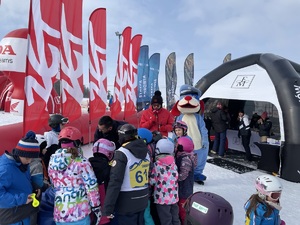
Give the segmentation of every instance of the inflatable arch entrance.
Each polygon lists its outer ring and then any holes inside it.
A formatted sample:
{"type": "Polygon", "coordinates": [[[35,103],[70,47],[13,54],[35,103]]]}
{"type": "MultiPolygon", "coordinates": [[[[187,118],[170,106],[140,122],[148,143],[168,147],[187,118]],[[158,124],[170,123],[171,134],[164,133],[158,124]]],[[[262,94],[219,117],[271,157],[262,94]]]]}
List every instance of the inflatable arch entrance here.
{"type": "Polygon", "coordinates": [[[300,182],[300,137],[299,139],[300,131],[300,65],[289,60],[273,54],[256,54],[250,55],[227,62],[221,65],[200,79],[195,86],[203,92],[201,99],[210,98],[215,98],[260,101],[270,102],[277,107],[279,119],[281,142],[281,170],[280,174],[283,179],[295,182],[300,182]]]}

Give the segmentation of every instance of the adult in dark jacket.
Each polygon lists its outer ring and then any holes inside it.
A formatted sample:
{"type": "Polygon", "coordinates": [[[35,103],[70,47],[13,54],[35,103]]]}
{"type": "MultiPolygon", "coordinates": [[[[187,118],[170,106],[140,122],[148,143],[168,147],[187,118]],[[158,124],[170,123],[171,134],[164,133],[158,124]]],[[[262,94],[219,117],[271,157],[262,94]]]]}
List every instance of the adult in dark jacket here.
{"type": "Polygon", "coordinates": [[[98,126],[94,134],[94,143],[101,138],[104,138],[115,143],[117,150],[120,146],[120,145],[118,141],[118,129],[123,125],[127,123],[124,121],[120,121],[114,120],[109,116],[102,116],[99,121],[98,124],[98,126]]]}
{"type": "Polygon", "coordinates": [[[251,130],[250,128],[248,116],[245,113],[244,115],[244,110],[240,109],[238,115],[238,120],[239,130],[238,135],[239,139],[241,136],[242,140],[242,144],[245,150],[246,154],[246,160],[251,161],[252,161],[252,157],[250,147],[251,130]]]}
{"type": "Polygon", "coordinates": [[[228,126],[228,118],[226,114],[223,110],[223,104],[220,102],[218,102],[216,106],[216,107],[211,110],[211,117],[212,125],[215,131],[215,137],[212,151],[211,152],[215,154],[217,154],[221,157],[224,157],[225,148],[226,138],[226,133],[228,126]]]}
{"type": "Polygon", "coordinates": [[[272,127],[272,123],[269,119],[267,113],[268,112],[263,112],[260,119],[256,122],[258,123],[259,135],[261,139],[261,142],[267,142],[267,137],[270,137],[270,132],[272,127]]]}
{"type": "Polygon", "coordinates": [[[137,130],[132,124],[124,124],[119,131],[119,140],[122,145],[119,149],[115,151],[110,174],[110,179],[108,185],[106,196],[102,211],[102,216],[105,216],[109,218],[113,218],[113,213],[116,212],[119,225],[140,225],[144,224],[144,212],[148,203],[148,178],[150,163],[147,146],[143,139],[137,139],[137,130]]]}

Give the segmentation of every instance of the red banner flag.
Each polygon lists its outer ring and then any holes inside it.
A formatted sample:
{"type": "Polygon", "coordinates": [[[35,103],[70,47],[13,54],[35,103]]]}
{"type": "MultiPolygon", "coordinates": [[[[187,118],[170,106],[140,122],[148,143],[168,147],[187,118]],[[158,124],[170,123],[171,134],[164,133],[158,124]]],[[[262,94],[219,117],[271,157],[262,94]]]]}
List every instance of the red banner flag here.
{"type": "Polygon", "coordinates": [[[59,64],[60,56],[59,52],[60,36],[60,19],[61,3],[60,1],[38,0],[32,0],[30,3],[30,8],[28,34],[28,46],[25,81],[25,89],[24,120],[23,134],[30,130],[37,131],[47,123],[49,116],[47,104],[52,88],[59,70],[59,64]]]}
{"type": "Polygon", "coordinates": [[[124,118],[128,118],[127,117],[132,115],[137,112],[136,106],[137,98],[137,79],[138,79],[137,75],[138,65],[138,61],[140,50],[141,43],[142,39],[142,35],[138,34],[133,37],[131,41],[130,47],[129,60],[129,75],[127,80],[126,89],[125,101],[124,118]]]}
{"type": "Polygon", "coordinates": [[[102,8],[97,9],[91,14],[89,24],[89,34],[88,38],[89,46],[89,80],[90,92],[89,111],[90,121],[98,118],[105,114],[107,103],[107,85],[106,62],[106,9],[102,8]]]}
{"type": "Polygon", "coordinates": [[[130,47],[131,35],[132,28],[128,26],[124,30],[121,35],[117,67],[117,73],[115,78],[114,89],[113,102],[111,106],[111,117],[115,119],[117,116],[121,111],[124,105],[125,97],[125,91],[127,79],[129,72],[129,51],[130,47]]]}
{"type": "Polygon", "coordinates": [[[81,116],[81,102],[83,98],[83,69],[82,30],[82,0],[62,0],[61,32],[61,71],[60,75],[62,91],[61,95],[62,101],[62,112],[63,116],[68,117],[70,121],[73,121],[81,116]]]}

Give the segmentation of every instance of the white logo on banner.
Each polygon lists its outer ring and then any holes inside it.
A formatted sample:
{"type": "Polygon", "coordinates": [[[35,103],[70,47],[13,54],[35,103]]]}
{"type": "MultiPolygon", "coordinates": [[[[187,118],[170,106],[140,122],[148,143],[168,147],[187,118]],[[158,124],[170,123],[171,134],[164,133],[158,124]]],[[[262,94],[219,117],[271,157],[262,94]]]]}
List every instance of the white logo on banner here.
{"type": "Polygon", "coordinates": [[[255,76],[256,75],[238,75],[234,81],[231,87],[232,88],[244,89],[249,88],[255,76]]]}
{"type": "Polygon", "coordinates": [[[95,100],[96,96],[93,94],[97,94],[104,103],[106,103],[107,97],[107,93],[106,89],[104,85],[104,81],[106,78],[106,68],[105,59],[101,58],[99,59],[98,54],[96,53],[102,53],[100,55],[106,55],[106,50],[97,45],[94,40],[94,32],[92,22],[90,25],[90,35],[89,35],[91,46],[90,44],[91,50],[91,55],[93,59],[95,65],[94,67],[92,63],[90,58],[90,72],[91,76],[93,76],[98,83],[96,83],[90,80],[90,85],[91,101],[95,100]],[[99,60],[100,60],[100,64],[104,67],[103,68],[102,74],[100,70],[99,60]]]}
{"type": "Polygon", "coordinates": [[[138,66],[135,63],[132,57],[133,57],[132,48],[132,43],[130,47],[129,60],[130,64],[129,69],[129,75],[127,79],[127,83],[128,85],[126,88],[126,95],[125,100],[127,104],[130,100],[131,101],[136,105],[137,98],[136,95],[135,90],[137,87],[137,70],[138,66]]]}
{"type": "Polygon", "coordinates": [[[61,68],[64,73],[70,80],[70,84],[65,80],[61,79],[63,89],[62,90],[62,102],[64,103],[67,101],[66,92],[68,93],[80,104],[83,98],[83,93],[82,93],[80,84],[78,79],[83,76],[82,59],[82,53],[75,50],[71,47],[72,43],[78,46],[82,46],[82,39],[78,38],[71,33],[67,31],[66,17],[64,7],[62,11],[62,16],[61,31],[62,35],[61,36],[63,45],[62,47],[66,55],[65,60],[61,59],[61,68]],[[77,69],[74,65],[72,59],[72,51],[74,55],[74,62],[77,61],[77,69]]]}
{"type": "MultiPolygon", "coordinates": [[[[28,59],[31,65],[36,72],[38,76],[43,80],[41,84],[33,75],[29,74],[25,77],[27,105],[30,106],[34,103],[34,96],[33,92],[35,92],[43,99],[47,102],[51,92],[52,86],[52,78],[54,78],[58,72],[59,68],[59,49],[52,45],[48,44],[49,50],[52,56],[52,64],[48,66],[48,61],[46,60],[45,47],[44,33],[46,33],[51,37],[59,39],[60,37],[60,32],[52,28],[42,20],[41,11],[37,10],[33,15],[34,27],[36,39],[37,39],[39,44],[38,43],[36,47],[36,51],[31,41],[31,38],[28,39],[29,44],[28,51],[28,59]]],[[[34,1],[33,6],[40,10],[40,1],[34,1]]]]}
{"type": "Polygon", "coordinates": [[[295,97],[298,98],[298,99],[300,103],[300,86],[294,85],[295,90],[296,94],[295,97]]]}

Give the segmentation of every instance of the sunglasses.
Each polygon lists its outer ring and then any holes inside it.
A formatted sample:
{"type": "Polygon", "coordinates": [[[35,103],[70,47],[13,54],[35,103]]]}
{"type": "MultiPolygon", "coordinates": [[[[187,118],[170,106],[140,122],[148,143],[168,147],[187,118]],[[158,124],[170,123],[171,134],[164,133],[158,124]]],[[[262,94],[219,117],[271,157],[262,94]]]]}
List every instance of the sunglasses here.
{"type": "Polygon", "coordinates": [[[281,192],[271,192],[269,194],[268,192],[268,196],[273,200],[276,201],[281,197],[281,192]]]}

